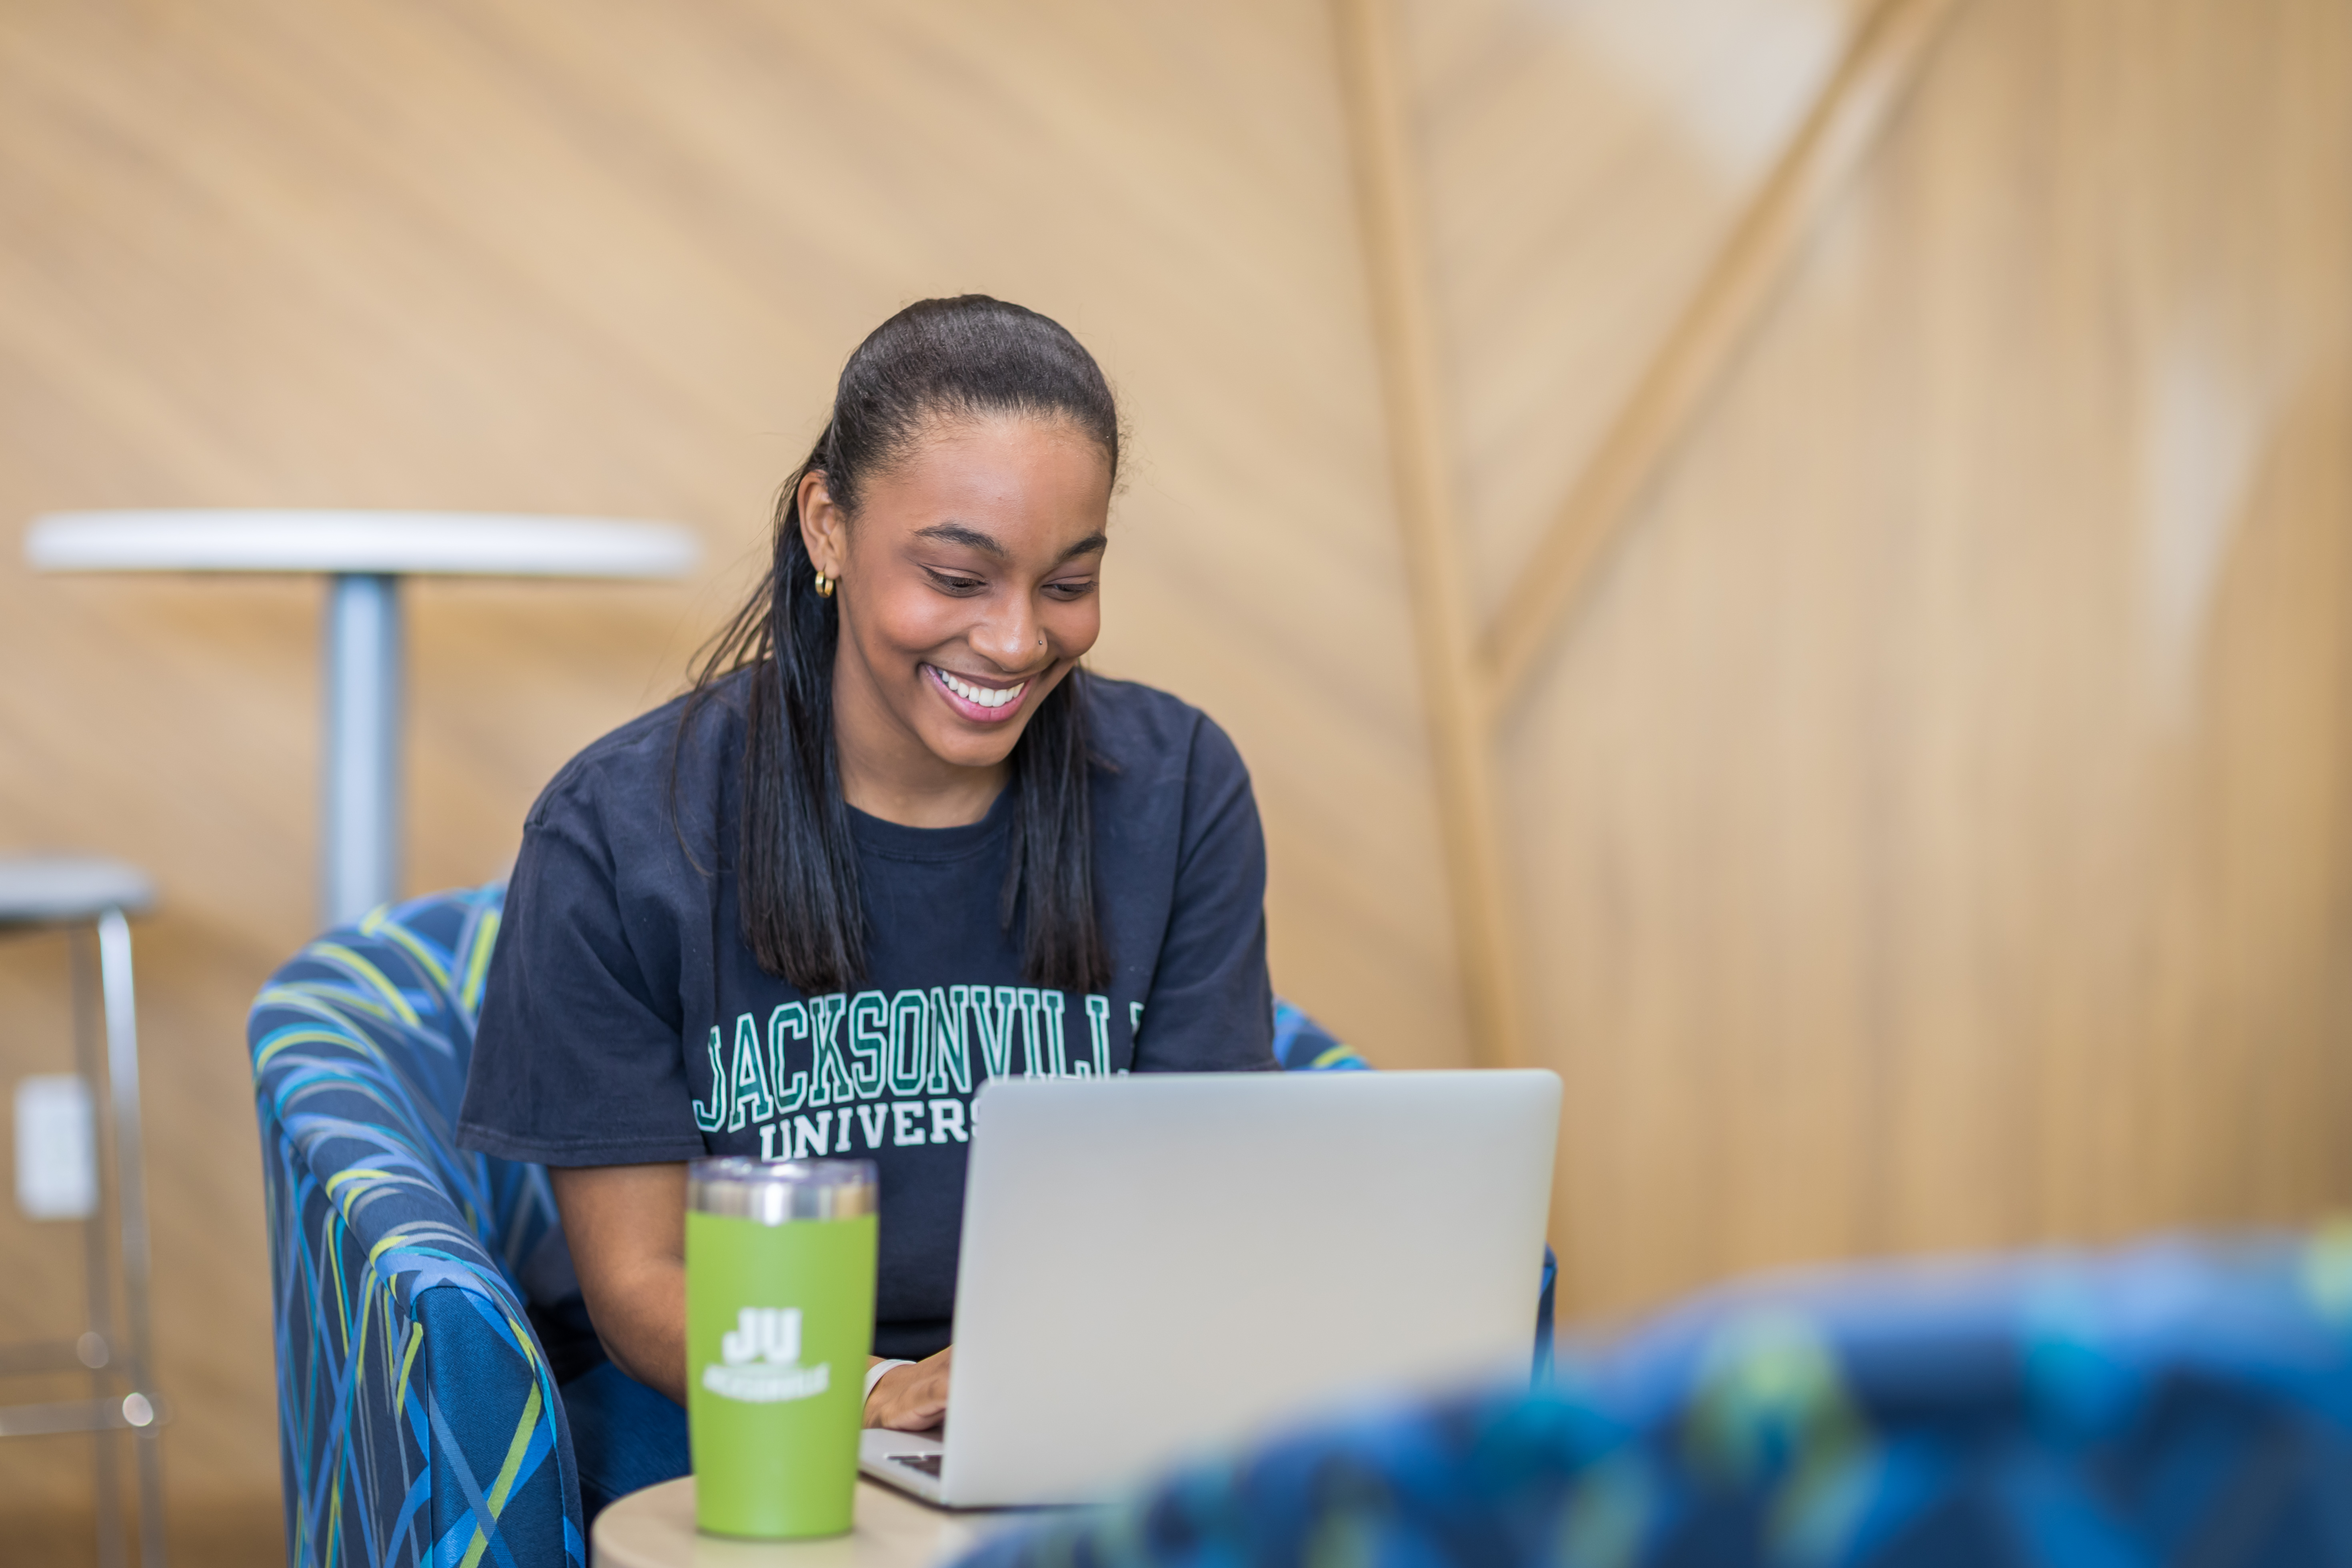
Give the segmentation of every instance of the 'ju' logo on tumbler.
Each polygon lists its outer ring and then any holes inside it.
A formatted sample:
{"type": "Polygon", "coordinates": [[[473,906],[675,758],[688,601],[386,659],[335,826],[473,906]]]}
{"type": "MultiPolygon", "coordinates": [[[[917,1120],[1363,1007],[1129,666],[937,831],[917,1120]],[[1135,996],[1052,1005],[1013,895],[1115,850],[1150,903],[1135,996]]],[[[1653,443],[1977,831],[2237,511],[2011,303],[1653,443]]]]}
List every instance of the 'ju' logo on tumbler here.
{"type": "Polygon", "coordinates": [[[721,1335],[721,1363],[706,1365],[701,1379],[703,1388],[721,1397],[756,1405],[803,1399],[825,1392],[829,1386],[830,1363],[801,1367],[802,1314],[800,1309],[745,1307],[740,1310],[737,1327],[721,1335]]]}

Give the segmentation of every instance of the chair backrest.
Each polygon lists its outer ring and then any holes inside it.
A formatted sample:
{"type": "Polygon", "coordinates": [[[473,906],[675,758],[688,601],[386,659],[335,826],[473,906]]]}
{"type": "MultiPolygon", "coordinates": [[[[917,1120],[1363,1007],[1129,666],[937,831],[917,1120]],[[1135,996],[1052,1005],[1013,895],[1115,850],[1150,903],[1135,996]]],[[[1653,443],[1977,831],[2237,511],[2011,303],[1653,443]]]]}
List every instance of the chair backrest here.
{"type": "Polygon", "coordinates": [[[438,895],[375,912],[307,945],[259,994],[248,1021],[269,1222],[289,1560],[299,1565],[492,1561],[530,1568],[583,1561],[576,1479],[552,1368],[532,1323],[533,1308],[577,1301],[577,1289],[543,1169],[457,1150],[453,1136],[503,890],[495,887],[438,895]]]}
{"type": "Polygon", "coordinates": [[[1275,1005],[1274,1055],[1278,1064],[1286,1070],[1370,1070],[1370,1064],[1358,1053],[1297,1007],[1277,996],[1275,1005]]]}
{"type": "Polygon", "coordinates": [[[331,931],[310,943],[278,973],[256,1003],[254,1069],[266,1119],[273,1114],[317,1168],[348,1173],[361,1202],[398,1205],[403,1194],[442,1194],[457,1205],[474,1237],[531,1302],[553,1303],[576,1290],[544,1168],[457,1149],[454,1137],[488,962],[503,906],[504,884],[444,892],[375,911],[358,926],[331,931]]]}

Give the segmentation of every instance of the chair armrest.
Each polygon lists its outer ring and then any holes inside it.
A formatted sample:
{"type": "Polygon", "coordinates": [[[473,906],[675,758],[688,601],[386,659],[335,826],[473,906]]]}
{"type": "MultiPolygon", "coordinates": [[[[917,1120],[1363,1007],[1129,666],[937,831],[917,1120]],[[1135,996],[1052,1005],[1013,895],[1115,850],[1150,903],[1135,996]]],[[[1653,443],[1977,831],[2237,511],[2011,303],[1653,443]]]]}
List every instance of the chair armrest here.
{"type": "Polygon", "coordinates": [[[446,1101],[415,1078],[454,1059],[446,1046],[432,1056],[428,1023],[384,974],[355,984],[351,966],[373,970],[363,955],[310,948],[262,992],[249,1021],[270,1233],[289,1561],[295,1563],[514,1563],[520,1568],[585,1563],[577,1479],[557,1388],[515,1282],[482,1244],[480,1207],[491,1185],[481,1157],[455,1151],[433,1108],[446,1101]]]}

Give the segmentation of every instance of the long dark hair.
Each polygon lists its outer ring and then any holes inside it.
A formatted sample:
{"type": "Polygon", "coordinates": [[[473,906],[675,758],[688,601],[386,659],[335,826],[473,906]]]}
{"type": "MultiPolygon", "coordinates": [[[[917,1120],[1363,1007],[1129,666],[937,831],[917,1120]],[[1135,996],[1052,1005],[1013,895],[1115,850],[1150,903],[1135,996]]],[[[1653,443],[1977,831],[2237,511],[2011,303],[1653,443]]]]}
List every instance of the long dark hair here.
{"type": "MultiPolygon", "coordinates": [[[[1116,479],[1120,440],[1115,399],[1097,363],[1066,330],[1043,315],[984,295],[918,301],[884,322],[850,356],[838,383],[831,418],[809,456],[784,484],[774,516],[772,570],[701,655],[679,736],[721,680],[746,671],[740,831],[735,860],[742,935],[761,968],[809,994],[850,989],[866,978],[866,916],[835,743],[833,682],[840,621],[835,599],[818,595],[797,505],[803,478],[821,471],[830,496],[854,521],[865,479],[900,462],[939,421],[1010,415],[1069,422],[1102,447],[1116,479]]],[[[1040,701],[1009,757],[1013,811],[999,917],[1007,931],[1021,922],[1026,983],[1079,992],[1107,990],[1111,971],[1094,902],[1087,676],[1076,668],[1040,701]]]]}

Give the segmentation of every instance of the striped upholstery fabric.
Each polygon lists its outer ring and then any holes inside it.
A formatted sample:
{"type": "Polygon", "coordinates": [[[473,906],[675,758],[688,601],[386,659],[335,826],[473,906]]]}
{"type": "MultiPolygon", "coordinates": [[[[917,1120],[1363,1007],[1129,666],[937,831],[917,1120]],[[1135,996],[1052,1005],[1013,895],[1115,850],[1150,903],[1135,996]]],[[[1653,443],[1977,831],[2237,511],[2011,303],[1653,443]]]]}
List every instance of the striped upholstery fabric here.
{"type": "Polygon", "coordinates": [[[576,1292],[543,1169],[458,1152],[451,1139],[503,891],[495,886],[386,908],[313,942],[275,975],[257,999],[248,1021],[272,1251],[281,1446],[289,1563],[311,1565],[551,1568],[585,1563],[577,1482],[554,1380],[528,1318],[526,1301],[551,1303],[576,1292]]]}
{"type": "Polygon", "coordinates": [[[1361,1056],[1324,1029],[1301,1010],[1277,997],[1275,1011],[1274,1054],[1278,1064],[1286,1070],[1369,1070],[1370,1065],[1361,1056]]]}
{"type": "Polygon", "coordinates": [[[2154,1246],[2114,1256],[2031,1256],[1954,1268],[1868,1268],[1759,1284],[1689,1302],[1616,1342],[1569,1359],[1549,1386],[1483,1390],[1311,1428],[1179,1474],[1101,1513],[1066,1516],[984,1542],[959,1568],[1248,1568],[1260,1564],[1773,1568],[2340,1568],[2352,1563],[2352,1226],[2309,1235],[2154,1246]]]}

